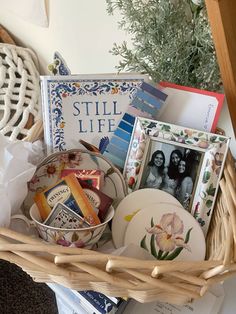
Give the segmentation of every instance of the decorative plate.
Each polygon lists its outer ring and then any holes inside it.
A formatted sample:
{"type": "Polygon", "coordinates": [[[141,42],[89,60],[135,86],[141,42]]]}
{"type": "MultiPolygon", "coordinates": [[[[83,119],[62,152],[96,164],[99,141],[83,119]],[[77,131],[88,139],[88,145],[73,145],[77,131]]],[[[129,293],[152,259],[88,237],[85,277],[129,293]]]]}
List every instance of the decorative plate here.
{"type": "Polygon", "coordinates": [[[178,201],[178,200],[168,193],[157,189],[145,188],[147,189],[143,189],[135,191],[126,196],[120,203],[117,208],[112,223],[112,235],[114,244],[116,248],[118,248],[124,245],[124,238],[127,227],[130,221],[137,212],[144,207],[149,205],[155,203],[155,207],[157,207],[159,203],[169,203],[178,206],[182,208],[182,205],[178,201]]]}
{"type": "Polygon", "coordinates": [[[23,205],[23,211],[27,216],[30,208],[34,202],[33,198],[36,192],[42,191],[51,185],[55,184],[60,178],[60,173],[64,168],[85,169],[99,169],[105,172],[104,183],[100,191],[113,198],[113,206],[116,207],[119,202],[127,195],[127,188],[122,175],[117,168],[116,168],[104,157],[101,154],[78,149],[73,149],[67,151],[55,153],[45,158],[37,168],[35,173],[28,185],[28,194],[23,205]]]}
{"type": "Polygon", "coordinates": [[[183,260],[185,261],[204,260],[206,246],[203,232],[200,226],[193,216],[183,209],[184,208],[177,207],[171,204],[158,204],[158,207],[151,205],[144,208],[137,213],[130,222],[127,228],[125,236],[125,245],[132,243],[140,246],[148,251],[159,260],[183,260]]]}

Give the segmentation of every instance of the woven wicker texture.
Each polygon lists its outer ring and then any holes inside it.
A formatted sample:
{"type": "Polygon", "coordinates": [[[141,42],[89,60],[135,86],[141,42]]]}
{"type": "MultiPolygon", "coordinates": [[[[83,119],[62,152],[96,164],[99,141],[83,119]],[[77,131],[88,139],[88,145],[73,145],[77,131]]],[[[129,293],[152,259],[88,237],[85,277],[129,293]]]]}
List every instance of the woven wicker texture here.
{"type": "MultiPolygon", "coordinates": [[[[197,262],[165,261],[145,261],[119,256],[108,255],[90,250],[64,247],[57,245],[52,245],[5,228],[0,228],[0,259],[15,263],[25,271],[37,282],[48,282],[57,283],[76,290],[94,290],[112,296],[131,297],[140,302],[151,302],[156,300],[176,304],[185,304],[204,295],[210,286],[236,274],[236,179],[234,161],[229,153],[226,163],[209,231],[207,237],[207,251],[206,260],[197,262]]],[[[37,68],[37,59],[33,52],[29,49],[18,47],[13,44],[0,44],[0,132],[14,139],[18,138],[26,140],[33,141],[42,133],[42,123],[40,119],[39,94],[39,74],[37,68]]],[[[0,28],[0,40],[2,36],[9,41],[8,34],[0,28]]]]}
{"type": "Polygon", "coordinates": [[[50,282],[57,283],[76,290],[94,290],[112,296],[131,297],[140,302],[150,302],[158,300],[175,304],[185,304],[204,295],[210,286],[222,281],[228,277],[236,274],[236,181],[234,161],[229,153],[224,170],[224,174],[221,180],[218,198],[207,239],[207,260],[198,262],[170,261],[144,261],[126,257],[109,255],[90,250],[48,244],[37,239],[26,236],[4,228],[0,228],[0,258],[16,264],[29,274],[37,282],[50,282]]]}
{"type": "Polygon", "coordinates": [[[32,135],[36,130],[41,132],[40,121],[41,114],[40,107],[40,96],[39,73],[37,69],[37,58],[33,52],[29,49],[20,47],[10,44],[0,43],[0,132],[13,140],[18,139],[32,140],[32,135]]]}

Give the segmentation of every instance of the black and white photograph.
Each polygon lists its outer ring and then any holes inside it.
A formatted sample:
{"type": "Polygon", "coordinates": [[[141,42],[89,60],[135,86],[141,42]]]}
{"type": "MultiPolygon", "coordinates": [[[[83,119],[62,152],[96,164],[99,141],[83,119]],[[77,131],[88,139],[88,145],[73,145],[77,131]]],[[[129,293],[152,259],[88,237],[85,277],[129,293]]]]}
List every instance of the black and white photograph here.
{"type": "Polygon", "coordinates": [[[168,143],[151,140],[145,161],[147,163],[144,165],[141,179],[140,188],[156,188],[175,196],[185,209],[190,211],[192,198],[196,187],[204,153],[200,151],[194,150],[186,146],[173,145],[168,143]]]}

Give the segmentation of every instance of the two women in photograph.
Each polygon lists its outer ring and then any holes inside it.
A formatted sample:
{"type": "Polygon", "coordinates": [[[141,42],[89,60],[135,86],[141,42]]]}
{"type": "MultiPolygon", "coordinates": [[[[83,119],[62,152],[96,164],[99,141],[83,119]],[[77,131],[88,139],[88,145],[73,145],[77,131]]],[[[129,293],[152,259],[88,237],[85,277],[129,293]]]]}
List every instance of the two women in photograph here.
{"type": "Polygon", "coordinates": [[[184,208],[188,209],[193,188],[193,181],[190,175],[189,168],[189,163],[184,157],[180,150],[176,149],[172,151],[170,157],[169,164],[166,168],[165,163],[165,156],[163,152],[159,150],[155,151],[152,155],[152,157],[148,165],[147,170],[143,179],[144,183],[142,187],[147,188],[156,188],[164,191],[172,195],[177,198],[184,208]]]}

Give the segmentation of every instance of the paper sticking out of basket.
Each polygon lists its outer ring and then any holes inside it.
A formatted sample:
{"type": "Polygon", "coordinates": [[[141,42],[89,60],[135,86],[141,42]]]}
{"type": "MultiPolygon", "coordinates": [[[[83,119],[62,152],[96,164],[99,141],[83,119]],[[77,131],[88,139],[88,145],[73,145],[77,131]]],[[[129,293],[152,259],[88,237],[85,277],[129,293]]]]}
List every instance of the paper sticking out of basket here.
{"type": "Polygon", "coordinates": [[[35,144],[18,141],[13,142],[6,137],[0,134],[1,147],[0,162],[1,166],[0,185],[1,208],[0,215],[0,225],[8,227],[10,223],[10,218],[12,214],[16,214],[19,210],[21,205],[27,194],[28,186],[27,188],[27,183],[32,177],[35,171],[36,167],[32,162],[36,157],[42,156],[42,146],[41,142],[33,143],[35,144]]]}

